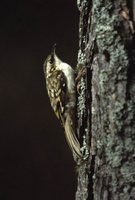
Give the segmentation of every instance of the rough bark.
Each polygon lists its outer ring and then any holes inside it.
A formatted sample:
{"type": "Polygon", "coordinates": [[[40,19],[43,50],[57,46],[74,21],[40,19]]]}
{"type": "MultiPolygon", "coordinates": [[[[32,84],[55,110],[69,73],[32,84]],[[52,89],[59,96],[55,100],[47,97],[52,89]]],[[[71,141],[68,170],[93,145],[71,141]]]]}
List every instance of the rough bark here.
{"type": "Polygon", "coordinates": [[[77,131],[85,161],[78,163],[78,182],[76,196],[76,200],[130,200],[135,199],[135,34],[134,30],[135,14],[135,1],[133,0],[128,1],[124,0],[119,0],[115,1],[111,0],[78,0],[77,5],[80,12],[79,39],[78,66],[77,65],[78,77],[77,81],[78,101],[77,108],[78,112],[77,121],[77,131]]]}

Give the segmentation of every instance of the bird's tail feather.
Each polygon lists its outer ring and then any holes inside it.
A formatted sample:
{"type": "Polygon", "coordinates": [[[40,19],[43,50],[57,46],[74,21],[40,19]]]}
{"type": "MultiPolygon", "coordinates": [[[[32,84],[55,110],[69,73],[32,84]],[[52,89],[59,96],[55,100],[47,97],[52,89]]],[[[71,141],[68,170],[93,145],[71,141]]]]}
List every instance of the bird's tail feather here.
{"type": "Polygon", "coordinates": [[[69,145],[69,146],[74,153],[79,157],[81,158],[82,156],[82,154],[80,150],[80,145],[78,140],[76,136],[74,131],[73,124],[70,114],[68,114],[66,118],[65,125],[65,133],[67,141],[69,145]]]}

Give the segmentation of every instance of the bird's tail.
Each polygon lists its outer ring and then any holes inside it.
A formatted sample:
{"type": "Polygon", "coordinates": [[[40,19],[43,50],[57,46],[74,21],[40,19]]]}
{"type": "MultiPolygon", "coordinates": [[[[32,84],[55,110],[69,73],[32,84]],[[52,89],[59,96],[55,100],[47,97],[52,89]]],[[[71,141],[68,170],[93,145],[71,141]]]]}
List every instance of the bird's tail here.
{"type": "Polygon", "coordinates": [[[71,149],[77,156],[78,157],[82,158],[82,154],[80,150],[80,145],[78,140],[75,134],[75,132],[73,126],[73,122],[69,113],[66,117],[65,124],[65,132],[66,138],[70,148],[71,148],[71,149]]]}

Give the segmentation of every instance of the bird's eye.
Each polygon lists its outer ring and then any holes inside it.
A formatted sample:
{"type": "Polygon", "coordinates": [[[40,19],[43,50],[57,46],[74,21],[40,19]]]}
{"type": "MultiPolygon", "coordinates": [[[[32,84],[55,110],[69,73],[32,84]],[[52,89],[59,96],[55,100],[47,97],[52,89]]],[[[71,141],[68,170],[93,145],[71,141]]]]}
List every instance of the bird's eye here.
{"type": "Polygon", "coordinates": [[[49,58],[49,63],[52,64],[54,64],[54,56],[51,55],[50,60],[49,58]]]}

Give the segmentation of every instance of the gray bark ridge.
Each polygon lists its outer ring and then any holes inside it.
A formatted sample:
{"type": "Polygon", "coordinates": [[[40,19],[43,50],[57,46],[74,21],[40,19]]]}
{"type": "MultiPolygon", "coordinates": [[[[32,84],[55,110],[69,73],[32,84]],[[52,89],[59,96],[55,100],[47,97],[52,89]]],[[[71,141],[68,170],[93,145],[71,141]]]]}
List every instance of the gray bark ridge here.
{"type": "Polygon", "coordinates": [[[78,134],[80,138],[82,148],[84,148],[84,153],[88,152],[88,157],[87,161],[80,164],[78,168],[78,183],[76,195],[76,200],[130,200],[135,199],[135,66],[135,33],[134,28],[135,18],[134,1],[111,1],[95,0],[91,1],[85,0],[81,0],[77,3],[80,13],[79,36],[78,66],[77,68],[79,74],[84,67],[86,70],[86,74],[82,77],[78,83],[80,90],[78,97],[78,103],[77,107],[78,111],[78,134]]]}

